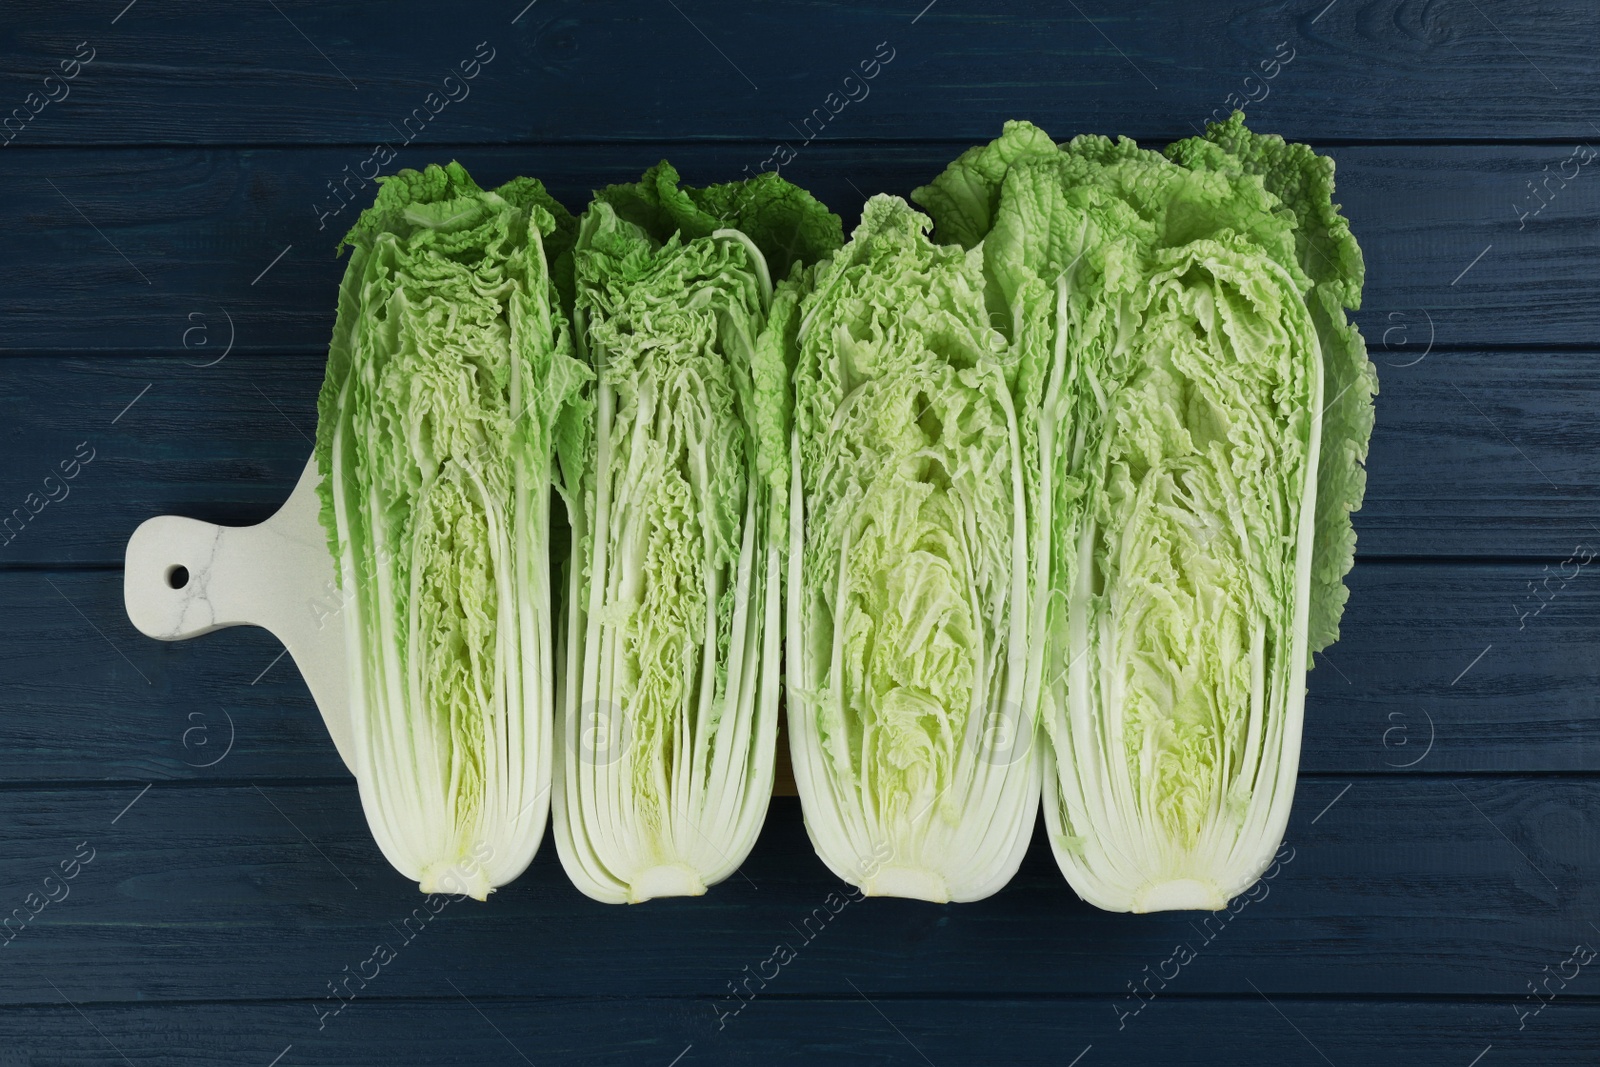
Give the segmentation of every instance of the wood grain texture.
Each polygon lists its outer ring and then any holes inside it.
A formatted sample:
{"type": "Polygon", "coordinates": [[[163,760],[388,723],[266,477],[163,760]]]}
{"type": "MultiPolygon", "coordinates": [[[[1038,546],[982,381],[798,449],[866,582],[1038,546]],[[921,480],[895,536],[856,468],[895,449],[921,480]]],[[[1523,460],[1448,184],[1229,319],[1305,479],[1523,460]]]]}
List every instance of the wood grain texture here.
{"type": "MultiPolygon", "coordinates": [[[[1309,679],[1302,770],[1316,774],[1600,773],[1600,666],[1592,652],[1600,640],[1600,563],[1592,563],[1563,588],[1554,580],[1543,612],[1527,584],[1542,580],[1543,565],[1360,564],[1353,574],[1343,639],[1318,659],[1309,679]]],[[[0,716],[0,780],[17,783],[330,779],[347,776],[293,662],[265,630],[238,628],[175,644],[149,640],[133,630],[122,610],[120,572],[111,571],[0,570],[0,675],[6,682],[5,714],[0,716]]]]}
{"type": "MultiPolygon", "coordinates": [[[[620,1064],[681,1065],[826,1064],[863,1065],[1004,1064],[1008,1067],[1069,1067],[1073,1057],[1107,1067],[1207,1067],[1214,1063],[1321,1064],[1406,1064],[1410,1067],[1465,1067],[1489,1046],[1497,1062],[1559,1067],[1593,1064],[1590,1035],[1600,1026],[1600,1005],[1580,995],[1558,998],[1519,1032],[1511,1002],[1374,1001],[1288,998],[1172,998],[1155,1001],[1121,1030],[1106,998],[997,999],[976,997],[930,1000],[849,996],[805,999],[759,998],[719,1030],[711,1002],[696,999],[464,998],[450,991],[453,973],[433,977],[448,999],[421,1002],[358,998],[318,1030],[317,1003],[84,1006],[81,1017],[46,987],[55,1005],[12,1009],[0,1018],[0,1039],[25,1058],[0,1063],[98,1067],[120,1052],[134,1066],[208,1067],[220,1063],[266,1064],[281,1053],[283,1065],[420,1064],[461,1067],[524,1067],[528,1063],[584,1067],[620,1064]]],[[[83,988],[63,980],[62,993],[75,1000],[83,988]]]]}
{"type": "Polygon", "coordinates": [[[365,143],[389,138],[431,91],[449,91],[442,80],[484,43],[493,60],[422,129],[432,143],[658,139],[665,137],[783,139],[832,93],[858,95],[826,127],[827,136],[863,139],[987,137],[998,117],[1032,117],[1065,133],[1108,130],[1141,137],[1183,137],[1233,93],[1260,98],[1261,86],[1243,83],[1284,42],[1295,57],[1270,81],[1258,111],[1298,139],[1413,138],[1588,137],[1600,102],[1591,56],[1600,20],[1584,0],[1541,0],[1533,4],[1348,0],[1328,10],[1327,0],[1208,5],[1171,0],[1144,4],[1013,2],[1003,4],[794,2],[753,4],[704,0],[668,5],[543,0],[520,15],[523,3],[475,6],[441,22],[437,7],[412,0],[386,6],[380,18],[361,4],[292,2],[227,9],[189,0],[137,6],[112,24],[114,13],[33,2],[10,14],[7,107],[18,106],[85,39],[97,52],[61,103],[48,105],[16,138],[17,145],[139,143],[365,143]],[[861,92],[843,83],[885,41],[894,57],[861,92]]]}
{"type": "MultiPolygon", "coordinates": [[[[183,353],[196,364],[214,358],[231,336],[237,351],[326,350],[343,262],[334,256],[335,245],[374,192],[351,181],[346,200],[336,199],[327,186],[368,155],[362,148],[308,149],[143,149],[0,152],[0,179],[20,225],[0,266],[0,350],[183,353]]],[[[1338,195],[1369,264],[1363,308],[1357,320],[1393,365],[1410,362],[1432,341],[1437,345],[1596,345],[1600,308],[1593,299],[1600,273],[1593,248],[1600,225],[1600,158],[1580,168],[1569,183],[1552,178],[1541,213],[1519,217],[1541,203],[1527,185],[1559,173],[1575,146],[1342,147],[1329,150],[1338,165],[1338,195]]],[[[767,155],[760,142],[732,144],[575,145],[408,150],[389,169],[459,159],[487,187],[523,173],[539,177],[570,207],[581,210],[593,187],[631,179],[665,155],[695,184],[733,180],[767,155]]],[[[940,172],[965,144],[862,145],[818,142],[800,153],[783,174],[810,189],[854,225],[863,196],[884,191],[903,195],[940,172]]],[[[999,132],[1001,115],[972,138],[985,141],[999,132]]]]}
{"type": "MultiPolygon", "coordinates": [[[[597,904],[571,888],[547,840],[527,874],[485,903],[447,903],[404,948],[404,966],[384,975],[383,997],[438,997],[445,974],[468,996],[721,997],[785,942],[800,956],[774,993],[850,995],[852,981],[869,996],[1121,994],[1186,942],[1195,956],[1167,988],[1170,993],[1301,995],[1471,995],[1516,998],[1547,963],[1554,969],[1576,941],[1600,939],[1587,924],[1600,904],[1600,778],[1413,778],[1308,779],[1301,788],[1281,869],[1230,917],[1178,912],[1141,916],[1103,913],[1075,899],[1038,834],[1018,876],[998,896],[962,906],[880,898],[849,903],[807,843],[795,799],[776,799],[760,840],[741,872],[699,898],[667,899],[629,907],[597,904]]],[[[95,851],[60,902],[49,904],[4,947],[0,1003],[49,1003],[47,976],[69,976],[82,999],[104,1001],[316,999],[347,964],[355,972],[377,942],[404,935],[402,923],[425,899],[384,861],[366,833],[354,787],[269,784],[224,787],[138,786],[0,790],[4,908],[17,909],[84,842],[95,851]]]]}

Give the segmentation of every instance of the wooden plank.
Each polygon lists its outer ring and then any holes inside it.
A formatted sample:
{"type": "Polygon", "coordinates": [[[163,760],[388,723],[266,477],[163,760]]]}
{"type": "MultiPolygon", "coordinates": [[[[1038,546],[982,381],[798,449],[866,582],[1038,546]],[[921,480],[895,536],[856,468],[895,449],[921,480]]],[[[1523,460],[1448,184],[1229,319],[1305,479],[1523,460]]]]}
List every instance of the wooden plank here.
{"type": "MultiPolygon", "coordinates": [[[[800,957],[772,993],[843,995],[939,995],[981,989],[989,996],[1125,993],[1186,943],[1192,955],[1165,993],[1341,996],[1475,995],[1515,1001],[1578,941],[1591,940],[1600,852],[1590,828],[1600,816],[1600,778],[1463,779],[1413,776],[1309,780],[1303,784],[1280,869],[1231,916],[1105,914],[1075,900],[1038,835],[1017,879],[988,902],[940,906],[901,900],[848,901],[807,844],[796,800],[779,799],[743,872],[703,896],[622,908],[590,902],[569,885],[548,842],[527,874],[484,904],[462,900],[424,918],[381,993],[389,997],[437,997],[445,975],[467,996],[721,997],[785,943],[800,957]]],[[[367,834],[353,786],[294,787],[270,783],[222,788],[171,786],[0,790],[0,860],[5,908],[23,908],[62,862],[94,850],[61,900],[48,904],[7,944],[0,1003],[48,1003],[41,975],[72,986],[74,998],[93,1001],[319,999],[348,964],[353,973],[425,900],[383,861],[367,834]]]]}
{"type": "Polygon", "coordinates": [[[1381,345],[1382,331],[1374,329],[1371,355],[1381,378],[1376,421],[1368,462],[1368,492],[1356,520],[1359,555],[1436,558],[1481,555],[1566,560],[1580,543],[1600,543],[1600,469],[1589,459],[1600,451],[1600,435],[1590,414],[1600,400],[1600,366],[1590,352],[1433,351],[1415,365],[1392,333],[1390,350],[1381,345]]]}
{"type": "MultiPolygon", "coordinates": [[[[1309,774],[1429,774],[1600,771],[1600,721],[1595,714],[1595,693],[1600,691],[1600,583],[1592,563],[1563,590],[1556,581],[1543,612],[1527,587],[1542,570],[1530,565],[1358,565],[1342,637],[1310,674],[1302,768],[1309,774]]],[[[236,629],[170,645],[135,633],[122,611],[120,572],[0,571],[0,677],[6,679],[5,714],[0,715],[0,781],[40,783],[65,780],[184,781],[342,778],[346,773],[292,661],[264,630],[236,629]]]]}
{"type": "Polygon", "coordinates": [[[5,678],[0,738],[17,746],[0,759],[0,781],[19,782],[118,780],[122,781],[349,777],[302,680],[280,643],[264,630],[245,626],[170,645],[135,632],[123,609],[121,571],[86,572],[11,571],[0,574],[0,677],[5,678]]]}
{"type": "MultiPolygon", "coordinates": [[[[11,357],[0,363],[0,471],[0,566],[54,564],[119,565],[128,536],[147,517],[171,512],[235,526],[261,522],[285,501],[311,450],[323,361],[319,354],[234,355],[207,367],[204,348],[191,356],[135,359],[11,357]]],[[[1373,349],[1382,379],[1365,506],[1355,517],[1361,556],[1440,558],[1483,556],[1560,562],[1584,542],[1600,548],[1600,464],[1600,425],[1591,414],[1600,403],[1600,361],[1583,352],[1435,351],[1410,367],[1396,350],[1373,349]]]]}
{"type": "Polygon", "coordinates": [[[203,364],[224,354],[222,348],[198,349],[193,357],[134,360],[15,358],[0,363],[0,449],[8,458],[0,473],[0,566],[52,562],[120,567],[128,538],[144,519],[169,512],[233,526],[263,521],[283,505],[311,453],[316,427],[316,396],[323,374],[323,356],[249,357],[234,353],[212,367],[203,364]]]}
{"type": "Polygon", "coordinates": [[[1434,8],[1393,0],[1331,7],[1324,0],[1197,5],[1168,0],[1126,8],[1103,2],[1072,6],[1036,0],[976,6],[804,1],[751,5],[715,0],[639,8],[545,0],[529,11],[513,3],[440,21],[436,7],[410,0],[389,6],[381,19],[353,2],[264,5],[235,11],[189,1],[136,7],[120,15],[37,2],[18,5],[5,85],[7,108],[30,106],[29,91],[61,96],[22,126],[16,144],[374,142],[412,137],[454,143],[680,137],[790,139],[815,108],[838,112],[822,128],[828,138],[979,138],[1001,117],[1034,117],[1065,132],[1089,130],[1149,137],[1180,137],[1236,94],[1300,138],[1418,138],[1589,137],[1600,94],[1591,74],[1596,12],[1581,0],[1434,8]],[[83,41],[94,50],[92,62],[66,85],[42,83],[83,41]],[[474,55],[490,58],[470,81],[444,82],[474,55]],[[876,55],[893,57],[868,81],[845,82],[876,55]],[[1262,68],[1276,55],[1291,57],[1286,66],[1262,68]],[[415,108],[427,116],[402,129],[415,108]]]}
{"type": "MultiPolygon", "coordinates": [[[[1600,645],[1600,589],[1595,562],[1580,570],[1576,563],[1548,568],[1574,576],[1571,581],[1552,580],[1547,594],[1540,587],[1547,565],[1358,565],[1350,579],[1351,595],[1339,642],[1321,654],[1309,676],[1302,768],[1307,773],[1431,773],[1600,770],[1600,761],[1590,758],[1600,731],[1594,708],[1600,675],[1594,652],[1600,645]]],[[[1589,548],[1600,554],[1600,539],[1590,534],[1589,548]]]]}
{"type": "Polygon", "coordinates": [[[1105,997],[1077,999],[896,998],[758,999],[719,1030],[709,1002],[685,998],[640,1000],[464,998],[449,992],[454,973],[433,976],[447,999],[405,1002],[357,998],[319,1030],[315,1003],[84,1006],[81,1016],[60,1001],[63,994],[77,1002],[83,987],[64,977],[60,996],[40,981],[44,1005],[10,1010],[0,1020],[0,1036],[25,1062],[78,1067],[106,1064],[114,1049],[135,1066],[200,1063],[299,1064],[386,1067],[391,1064],[512,1065],[555,1063],[584,1067],[624,1063],[658,1065],[1005,1063],[1017,1067],[1071,1067],[1075,1055],[1083,1067],[1207,1067],[1224,1062],[1322,1064],[1401,1063],[1419,1067],[1468,1067],[1475,1055],[1494,1049],[1480,1062],[1519,1062],[1561,1067],[1593,1064],[1593,1034],[1600,1025],[1600,1007],[1590,999],[1560,997],[1519,1032],[1509,1004],[1427,1000],[1375,1002],[1365,1000],[1180,998],[1156,1002],[1119,1032],[1105,997]],[[1247,1049],[1247,1062],[1230,1058],[1247,1049]]]}
{"type": "MultiPolygon", "coordinates": [[[[20,224],[9,233],[10,252],[0,270],[0,349],[182,353],[197,364],[216,357],[231,337],[235,351],[324,350],[344,262],[332,255],[336,243],[374,192],[351,182],[347,203],[327,192],[327,184],[361,157],[354,149],[41,150],[0,154],[0,175],[20,224]]],[[[1365,251],[1369,274],[1361,322],[1375,348],[1387,343],[1390,364],[1410,363],[1428,345],[1592,345],[1600,325],[1600,306],[1591,297],[1600,278],[1589,222],[1600,213],[1600,185],[1591,162],[1569,184],[1553,177],[1540,214],[1518,217],[1539,204],[1527,184],[1560,172],[1570,147],[1343,147],[1330,150],[1339,165],[1339,198],[1365,251]]],[[[597,185],[635,179],[646,166],[668,155],[693,183],[725,181],[760,163],[766,149],[751,142],[732,144],[454,148],[412,152],[395,164],[416,166],[457,157],[487,186],[522,173],[538,176],[575,209],[597,185]]],[[[783,170],[854,222],[864,193],[905,193],[938,173],[962,149],[962,144],[868,145],[817,142],[783,170]]]]}

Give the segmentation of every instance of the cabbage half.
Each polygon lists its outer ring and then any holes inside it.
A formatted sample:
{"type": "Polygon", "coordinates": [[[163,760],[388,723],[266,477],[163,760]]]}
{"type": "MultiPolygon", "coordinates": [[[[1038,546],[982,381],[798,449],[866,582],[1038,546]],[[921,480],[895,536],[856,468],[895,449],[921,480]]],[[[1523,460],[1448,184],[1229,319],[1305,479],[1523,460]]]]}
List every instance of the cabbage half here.
{"type": "Polygon", "coordinates": [[[486,193],[455,163],[387,178],[344,242],[354,249],[343,281],[319,409],[317,444],[322,517],[348,604],[343,613],[359,791],[373,834],[387,859],[425,892],[467,893],[479,899],[523,872],[537,849],[547,818],[551,761],[553,632],[548,561],[553,438],[561,414],[588,372],[576,361],[549,269],[546,245],[570,244],[571,217],[534,180],[520,179],[486,193]]]}
{"type": "Polygon", "coordinates": [[[1012,877],[1026,848],[1037,812],[1040,772],[1029,686],[1030,506],[1029,444],[1011,396],[1023,374],[985,309],[980,258],[927,240],[928,220],[897,197],[872,198],[848,246],[817,268],[798,334],[788,610],[788,726],[795,776],[811,841],[831,871],[868,894],[963,902],[993,894],[1012,877]]]}
{"type": "Polygon", "coordinates": [[[575,885],[590,898],[617,903],[700,893],[734,872],[753,846],[771,797],[780,690],[782,566],[787,535],[788,409],[785,350],[797,313],[799,274],[774,289],[768,261],[781,268],[842,240],[839,220],[806,194],[775,176],[707,190],[680,190],[674,170],[662,163],[636,185],[604,189],[582,219],[575,252],[577,333],[595,374],[582,431],[561,457],[576,490],[567,497],[573,540],[567,607],[554,819],[559,856],[575,885]]]}
{"type": "Polygon", "coordinates": [[[1052,848],[1069,881],[1084,899],[1109,910],[1218,909],[1253,883],[1272,860],[1286,826],[1296,778],[1309,654],[1335,639],[1355,543],[1348,514],[1360,504],[1376,376],[1343,309],[1359,303],[1361,254],[1331,202],[1332,164],[1306,148],[1252,135],[1237,114],[1203,139],[1172,146],[1169,159],[1128,142],[1083,136],[1060,148],[1027,123],[1009,123],[1001,139],[965,154],[916,198],[932,212],[942,238],[982,250],[990,310],[1018,348],[1048,365],[1037,406],[1049,578],[1037,587],[1033,615],[1045,652],[1040,709],[1051,744],[1044,801],[1052,848]]]}

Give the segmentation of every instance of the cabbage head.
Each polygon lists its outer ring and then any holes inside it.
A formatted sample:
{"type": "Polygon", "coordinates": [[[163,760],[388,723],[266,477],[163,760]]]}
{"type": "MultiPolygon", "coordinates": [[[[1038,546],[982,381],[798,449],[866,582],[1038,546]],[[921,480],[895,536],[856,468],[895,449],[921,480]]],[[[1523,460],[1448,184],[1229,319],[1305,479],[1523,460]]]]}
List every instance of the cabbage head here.
{"type": "Polygon", "coordinates": [[[1252,134],[1239,114],[1162,155],[1101,137],[1081,136],[1060,147],[1028,123],[1009,123],[998,141],[970,150],[914,197],[932,213],[942,239],[982,255],[988,309],[1026,360],[1044,361],[1036,403],[1040,514],[1048,541],[1046,579],[1035,586],[1034,619],[1044,655],[1038,708],[1049,742],[1044,791],[1046,823],[1058,864],[1083,899],[1109,910],[1218,909],[1251,885],[1271,862],[1286,827],[1297,773],[1309,656],[1335,639],[1355,543],[1349,513],[1360,505],[1376,380],[1359,335],[1343,311],[1358,306],[1363,270],[1360,252],[1331,199],[1333,163],[1300,146],[1252,134]]]}
{"type": "Polygon", "coordinates": [[[549,266],[570,239],[573,220],[535,181],[523,178],[485,192],[454,162],[388,177],[343,243],[351,247],[321,394],[316,448],[322,514],[347,607],[342,612],[356,750],[354,771],[371,830],[388,861],[426,892],[465,893],[479,899],[525,870],[543,835],[549,804],[553,699],[553,634],[548,553],[554,436],[587,370],[573,358],[570,334],[549,266]]]}
{"type": "Polygon", "coordinates": [[[1028,844],[1038,807],[1040,764],[1028,689],[1032,536],[1028,435],[1012,400],[1017,381],[1026,378],[986,311],[981,256],[929,241],[929,220],[897,197],[871,198],[848,245],[818,266],[799,323],[789,554],[787,719],[792,760],[809,836],[828,868],[867,894],[962,902],[991,895],[1012,877],[1028,844]]]}
{"type": "Polygon", "coordinates": [[[733,873],[752,848],[771,798],[781,690],[782,578],[788,532],[789,412],[787,351],[791,348],[805,263],[842,243],[840,220],[802,190],[773,175],[709,189],[681,189],[675,170],[663,162],[637,183],[603,189],[581,219],[574,252],[576,336],[595,377],[584,393],[577,432],[563,442],[562,463],[572,490],[565,495],[571,526],[554,819],[559,856],[577,888],[594,899],[617,903],[699,893],[733,873]]]}

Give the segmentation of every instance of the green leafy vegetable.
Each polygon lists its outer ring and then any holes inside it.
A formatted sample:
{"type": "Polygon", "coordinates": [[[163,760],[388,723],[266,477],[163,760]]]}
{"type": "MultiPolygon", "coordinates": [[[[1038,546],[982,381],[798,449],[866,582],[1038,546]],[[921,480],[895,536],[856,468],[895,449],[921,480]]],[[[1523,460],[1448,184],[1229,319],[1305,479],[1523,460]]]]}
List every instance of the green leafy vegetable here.
{"type": "Polygon", "coordinates": [[[1332,202],[1332,164],[1306,148],[1251,134],[1237,116],[1162,156],[1125,141],[1084,136],[1058,148],[1027,123],[1009,123],[998,141],[968,151],[915,197],[932,211],[940,236],[981,253],[989,311],[1006,330],[1023,366],[1042,359],[1049,370],[1018,404],[1037,411],[1040,514],[1049,538],[1047,579],[1034,586],[1034,626],[1044,649],[1039,709],[1054,751],[1045,775],[1045,814],[1057,860],[1080,896],[1112,911],[1223,907],[1270,864],[1288,817],[1296,777],[1308,656],[1335,638],[1353,551],[1349,514],[1360,502],[1375,376],[1344,310],[1360,300],[1361,255],[1332,202]]]}
{"type": "Polygon", "coordinates": [[[344,240],[353,249],[343,282],[319,409],[317,448],[322,514],[343,590],[358,784],[373,833],[389,862],[428,892],[468,893],[480,900],[524,870],[538,847],[548,812],[553,695],[548,537],[554,431],[563,411],[589,372],[571,356],[571,337],[552,280],[545,241],[571,231],[571,217],[533,181],[523,178],[486,193],[456,163],[384,178],[376,199],[344,240]]]}
{"type": "Polygon", "coordinates": [[[786,541],[789,411],[786,354],[792,345],[803,267],[841,226],[818,202],[774,176],[736,189],[679,190],[676,173],[664,162],[637,184],[604,190],[583,217],[575,251],[577,331],[596,376],[583,417],[562,445],[562,462],[576,491],[566,496],[573,531],[555,816],[558,850],[569,875],[584,894],[606,902],[637,902],[666,895],[694,895],[734,872],[754,843],[770,799],[778,718],[782,566],[786,541]],[[768,255],[781,265],[795,270],[773,289],[768,255]],[[709,214],[738,203],[726,228],[709,214]]]}
{"type": "Polygon", "coordinates": [[[788,718],[792,759],[810,837],[829,869],[868,894],[962,901],[992,894],[1014,874],[1029,839],[1038,803],[1040,767],[1028,710],[1029,502],[1024,443],[1010,392],[1021,372],[985,311],[981,257],[930,243],[927,220],[896,197],[871,199],[849,244],[816,270],[814,291],[805,298],[798,338],[788,617],[788,718]]]}
{"type": "Polygon", "coordinates": [[[675,233],[685,240],[709,236],[718,229],[736,229],[752,241],[774,273],[782,277],[796,260],[809,265],[838,249],[843,243],[842,221],[805,190],[768,171],[752,179],[697,188],[680,186],[679,173],[665,159],[646,172],[639,182],[608,186],[595,194],[596,201],[609,204],[620,218],[638,226],[659,243],[666,243],[675,233]]]}
{"type": "Polygon", "coordinates": [[[1333,162],[1245,127],[1238,113],[1162,153],[1087,135],[1060,146],[1031,124],[1013,122],[914,194],[932,220],[895,197],[872,197],[848,245],[837,216],[777,175],[695,189],[664,161],[633,183],[602,188],[580,222],[528,178],[485,192],[456,163],[388,178],[355,225],[318,414],[322,514],[344,591],[358,783],[373,832],[389,861],[427,890],[485,895],[521,872],[537,849],[552,785],[559,857],[582,892],[608,902],[697,893],[733,872],[752,847],[772,791],[782,655],[792,758],[809,834],[829,869],[869,894],[970,901],[998,891],[1020,864],[1041,791],[1056,860],[1082,897],[1113,911],[1224,907],[1271,863],[1292,805],[1310,655],[1338,638],[1377,381],[1347,310],[1359,306],[1363,258],[1333,200],[1333,162]],[[549,568],[551,492],[561,494],[572,536],[558,627],[549,568]]]}

